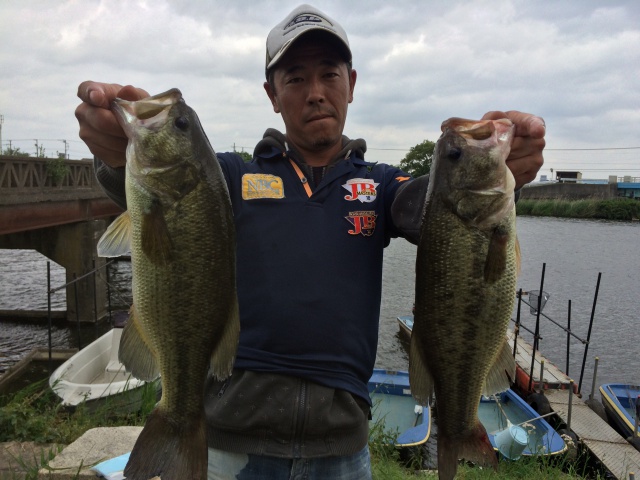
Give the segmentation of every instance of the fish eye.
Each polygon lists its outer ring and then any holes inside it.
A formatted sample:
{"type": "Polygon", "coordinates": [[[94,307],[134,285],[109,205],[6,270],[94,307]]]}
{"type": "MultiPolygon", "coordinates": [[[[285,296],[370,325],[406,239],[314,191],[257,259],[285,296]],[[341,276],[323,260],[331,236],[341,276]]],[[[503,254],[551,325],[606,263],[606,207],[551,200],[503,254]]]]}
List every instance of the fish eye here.
{"type": "Polygon", "coordinates": [[[462,149],[456,146],[450,146],[447,152],[447,157],[452,160],[457,160],[461,157],[462,153],[462,149]]]}
{"type": "Polygon", "coordinates": [[[174,124],[177,128],[183,131],[187,130],[189,126],[189,122],[187,118],[187,117],[182,116],[175,118],[174,124]]]}

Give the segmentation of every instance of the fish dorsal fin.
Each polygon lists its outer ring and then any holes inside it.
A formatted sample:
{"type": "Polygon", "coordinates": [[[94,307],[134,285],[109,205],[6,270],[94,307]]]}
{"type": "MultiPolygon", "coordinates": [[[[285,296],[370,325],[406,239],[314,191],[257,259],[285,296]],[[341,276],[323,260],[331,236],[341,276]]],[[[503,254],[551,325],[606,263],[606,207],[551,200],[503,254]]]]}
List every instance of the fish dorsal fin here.
{"type": "Polygon", "coordinates": [[[154,381],[160,374],[155,355],[145,332],[137,318],[135,306],[131,306],[129,319],[124,328],[120,342],[119,353],[119,360],[132,375],[137,378],[144,381],[154,381]]]}
{"type": "Polygon", "coordinates": [[[515,381],[516,368],[516,364],[513,357],[513,353],[506,339],[505,339],[500,351],[486,378],[483,390],[483,395],[489,396],[498,393],[502,392],[510,388],[512,382],[515,381]]]}
{"type": "Polygon", "coordinates": [[[171,259],[172,243],[165,217],[162,204],[158,201],[152,201],[148,210],[142,216],[141,239],[141,244],[142,250],[153,263],[159,265],[166,265],[171,259]]]}
{"type": "Polygon", "coordinates": [[[103,257],[117,257],[130,254],[130,245],[131,219],[127,210],[110,224],[98,242],[97,247],[98,256],[103,257]]]}
{"type": "Polygon", "coordinates": [[[240,327],[239,312],[237,299],[234,294],[228,318],[225,325],[225,329],[212,353],[210,369],[218,380],[223,380],[231,375],[232,370],[239,338],[240,327]]]}
{"type": "Polygon", "coordinates": [[[429,405],[429,401],[434,389],[434,381],[432,375],[424,361],[425,357],[422,352],[422,347],[414,330],[411,337],[409,368],[409,375],[411,391],[414,398],[417,402],[424,406],[429,405]]]}

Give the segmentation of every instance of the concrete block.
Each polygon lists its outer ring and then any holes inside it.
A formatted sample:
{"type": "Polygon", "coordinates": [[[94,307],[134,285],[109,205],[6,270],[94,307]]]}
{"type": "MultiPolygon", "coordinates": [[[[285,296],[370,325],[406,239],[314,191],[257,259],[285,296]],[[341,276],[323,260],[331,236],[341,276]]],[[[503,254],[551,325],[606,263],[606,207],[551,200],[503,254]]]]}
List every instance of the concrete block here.
{"type": "Polygon", "coordinates": [[[96,428],[89,430],[74,442],[62,450],[49,464],[48,468],[44,468],[39,471],[38,480],[80,480],[87,479],[96,480],[96,474],[90,470],[91,467],[107,459],[119,456],[131,451],[143,427],[110,427],[108,428],[96,428]]]}

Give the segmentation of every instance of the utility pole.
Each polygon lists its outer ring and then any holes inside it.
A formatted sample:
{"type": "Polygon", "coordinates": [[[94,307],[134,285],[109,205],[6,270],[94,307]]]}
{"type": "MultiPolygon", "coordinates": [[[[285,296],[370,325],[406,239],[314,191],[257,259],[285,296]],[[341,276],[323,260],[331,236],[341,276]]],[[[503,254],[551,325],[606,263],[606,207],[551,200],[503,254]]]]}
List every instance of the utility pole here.
{"type": "Polygon", "coordinates": [[[68,156],[67,151],[68,153],[68,142],[65,140],[63,139],[59,141],[62,141],[64,143],[65,147],[65,152],[64,157],[65,159],[69,159],[68,156]]]}
{"type": "Polygon", "coordinates": [[[2,143],[2,125],[4,122],[4,116],[2,115],[0,115],[0,156],[3,152],[2,143]]]}

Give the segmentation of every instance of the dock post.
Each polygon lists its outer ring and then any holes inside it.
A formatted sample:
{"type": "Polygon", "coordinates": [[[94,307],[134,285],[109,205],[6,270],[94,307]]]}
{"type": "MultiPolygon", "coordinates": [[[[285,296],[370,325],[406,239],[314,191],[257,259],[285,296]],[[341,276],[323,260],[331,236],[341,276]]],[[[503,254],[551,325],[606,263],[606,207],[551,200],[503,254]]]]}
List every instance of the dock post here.
{"type": "Polygon", "coordinates": [[[47,264],[47,299],[48,321],[48,365],[50,373],[54,372],[53,371],[52,356],[52,323],[51,300],[52,291],[51,286],[51,269],[50,262],[48,259],[47,264]]]}
{"type": "Polygon", "coordinates": [[[578,392],[581,392],[581,387],[584,374],[585,367],[587,356],[588,349],[591,335],[594,318],[598,295],[602,272],[599,272],[596,287],[592,309],[590,319],[585,348],[579,382],[578,387],[578,392]]]}
{"type": "MultiPolygon", "coordinates": [[[[75,271],[73,274],[73,286],[74,290],[75,304],[76,312],[79,312],[79,298],[77,286],[77,274],[75,271]]],[[[79,315],[76,315],[77,338],[78,342],[78,350],[82,349],[81,333],[80,326],[80,319],[79,315]]]]}
{"type": "Polygon", "coordinates": [[[571,428],[572,405],[573,401],[573,393],[574,381],[571,379],[569,383],[569,399],[568,403],[567,420],[567,428],[570,432],[571,428]]]}
{"type": "Polygon", "coordinates": [[[594,365],[594,371],[593,375],[591,393],[590,391],[589,399],[591,402],[594,398],[596,385],[597,378],[597,374],[599,359],[596,355],[594,365]]]}
{"type": "Polygon", "coordinates": [[[545,361],[542,359],[540,362],[540,393],[543,393],[544,395],[544,365],[545,361]]]}
{"type": "Polygon", "coordinates": [[[569,376],[570,358],[570,348],[571,326],[571,300],[568,300],[568,306],[567,329],[567,337],[566,360],[566,365],[565,374],[569,376]]]}
{"type": "Polygon", "coordinates": [[[528,392],[532,391],[533,376],[533,372],[535,361],[535,355],[536,351],[539,347],[540,320],[542,297],[544,294],[544,289],[543,291],[546,266],[546,263],[543,263],[542,271],[541,276],[540,289],[538,293],[538,299],[536,313],[536,323],[532,353],[531,368],[528,388],[528,392]]]}
{"type": "Polygon", "coordinates": [[[638,441],[636,440],[638,436],[640,419],[640,395],[638,395],[636,399],[635,410],[635,419],[634,438],[634,442],[638,441]]]}
{"type": "Polygon", "coordinates": [[[514,330],[514,339],[513,356],[515,360],[517,353],[517,341],[519,333],[520,327],[521,312],[522,296],[522,292],[523,294],[522,288],[520,288],[518,294],[517,313],[515,325],[514,330]]]}

